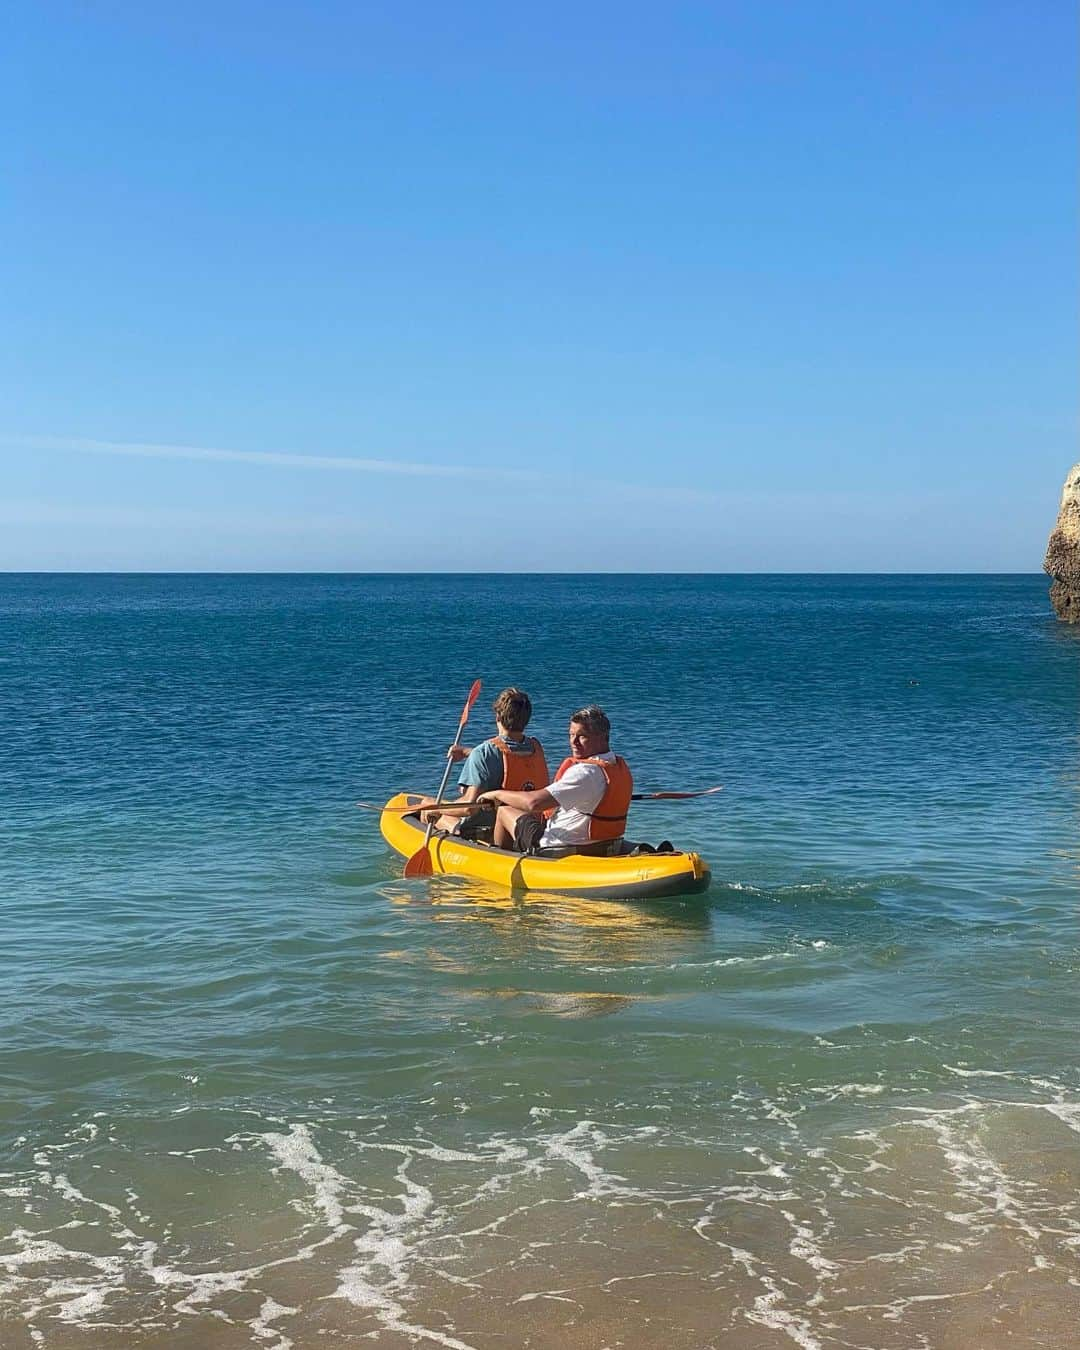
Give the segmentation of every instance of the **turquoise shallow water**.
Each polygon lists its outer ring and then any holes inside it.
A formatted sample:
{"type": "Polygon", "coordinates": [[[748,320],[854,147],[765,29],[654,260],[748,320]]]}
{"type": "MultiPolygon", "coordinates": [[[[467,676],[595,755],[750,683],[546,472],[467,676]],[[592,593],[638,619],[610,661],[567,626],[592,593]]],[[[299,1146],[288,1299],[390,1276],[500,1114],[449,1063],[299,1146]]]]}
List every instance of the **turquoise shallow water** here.
{"type": "Polygon", "coordinates": [[[1080,1012],[1077,902],[1080,876],[1080,641],[1052,618],[1041,577],[4,577],[0,578],[0,893],[5,941],[0,1020],[0,1346],[269,1346],[674,1347],[1062,1345],[1080,1310],[1080,1012]],[[486,705],[504,683],[524,683],[537,705],[533,728],[557,759],[570,707],[601,700],[642,790],[726,784],[718,800],[641,807],[634,830],[698,848],[714,867],[707,895],[651,905],[510,896],[447,878],[410,883],[355,800],[435,787],[465,693],[477,674],[486,687],[470,732],[487,732],[486,705]]]}

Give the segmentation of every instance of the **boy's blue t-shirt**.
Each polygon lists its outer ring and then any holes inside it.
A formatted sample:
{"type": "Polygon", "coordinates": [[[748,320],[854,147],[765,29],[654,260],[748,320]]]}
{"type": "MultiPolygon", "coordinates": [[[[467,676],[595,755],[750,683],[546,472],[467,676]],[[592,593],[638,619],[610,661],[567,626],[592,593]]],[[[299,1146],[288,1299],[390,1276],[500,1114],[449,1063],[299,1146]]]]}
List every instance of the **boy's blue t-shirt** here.
{"type": "MultiPolygon", "coordinates": [[[[487,740],[474,747],[464,762],[458,781],[460,787],[478,787],[481,792],[497,790],[501,786],[503,779],[503,756],[497,744],[491,740],[487,740]]],[[[527,737],[521,744],[521,749],[525,751],[532,749],[527,737]]],[[[506,742],[512,750],[516,743],[506,742]]]]}

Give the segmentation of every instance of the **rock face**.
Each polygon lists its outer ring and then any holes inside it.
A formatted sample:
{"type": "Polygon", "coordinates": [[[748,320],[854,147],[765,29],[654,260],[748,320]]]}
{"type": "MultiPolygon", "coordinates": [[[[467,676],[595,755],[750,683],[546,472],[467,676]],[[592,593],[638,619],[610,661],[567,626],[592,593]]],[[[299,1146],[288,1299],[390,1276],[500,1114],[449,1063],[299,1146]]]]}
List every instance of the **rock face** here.
{"type": "Polygon", "coordinates": [[[1068,623],[1080,623],[1080,462],[1070,470],[1064,485],[1057,521],[1049,539],[1043,567],[1052,579],[1050,599],[1059,618],[1068,623]]]}

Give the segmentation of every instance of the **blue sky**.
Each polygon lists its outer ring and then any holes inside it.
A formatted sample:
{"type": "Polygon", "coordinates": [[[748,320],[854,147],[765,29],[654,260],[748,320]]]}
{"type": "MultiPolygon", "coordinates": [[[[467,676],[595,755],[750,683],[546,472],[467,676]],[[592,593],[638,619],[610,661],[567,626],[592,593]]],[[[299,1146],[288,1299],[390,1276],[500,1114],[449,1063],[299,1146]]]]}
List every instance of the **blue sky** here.
{"type": "Polygon", "coordinates": [[[1076,441],[1074,5],[905,0],[678,4],[190,4],[20,4],[0,109],[15,145],[3,199],[0,569],[373,570],[1037,571],[1076,441]]]}

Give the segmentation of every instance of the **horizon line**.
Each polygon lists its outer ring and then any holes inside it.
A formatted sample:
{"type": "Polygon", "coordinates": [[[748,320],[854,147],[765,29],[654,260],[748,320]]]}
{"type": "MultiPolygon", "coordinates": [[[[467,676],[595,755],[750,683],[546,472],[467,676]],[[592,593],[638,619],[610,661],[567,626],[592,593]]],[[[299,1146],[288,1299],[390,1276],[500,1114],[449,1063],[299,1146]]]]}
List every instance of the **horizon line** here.
{"type": "Polygon", "coordinates": [[[578,570],[500,569],[494,570],[446,569],[437,571],[416,569],[356,569],[340,570],[306,569],[21,569],[0,567],[0,576],[168,576],[187,577],[202,576],[229,577],[279,576],[284,577],[372,577],[397,576],[440,577],[455,576],[468,577],[509,576],[520,577],[589,576],[631,577],[650,576],[782,577],[934,577],[1003,576],[1046,577],[1048,584],[1052,579],[1042,570],[976,570],[954,571],[926,570],[855,570],[843,569],[766,571],[762,570],[698,570],[666,569],[657,571],[625,570],[578,570]]]}

